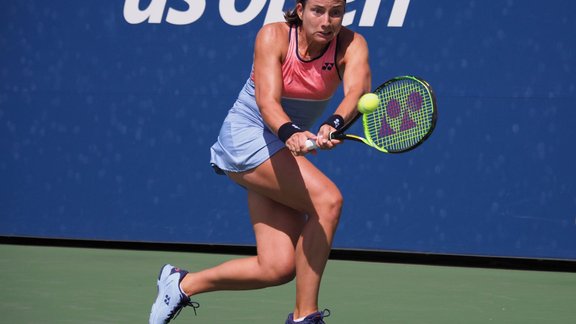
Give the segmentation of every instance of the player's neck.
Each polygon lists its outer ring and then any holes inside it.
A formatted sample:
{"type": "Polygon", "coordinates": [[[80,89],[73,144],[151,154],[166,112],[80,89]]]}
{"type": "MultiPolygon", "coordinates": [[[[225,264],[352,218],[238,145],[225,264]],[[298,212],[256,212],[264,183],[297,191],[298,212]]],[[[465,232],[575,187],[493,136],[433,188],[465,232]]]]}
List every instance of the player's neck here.
{"type": "Polygon", "coordinates": [[[297,43],[298,53],[301,58],[306,60],[310,60],[318,57],[324,52],[326,48],[329,44],[324,44],[316,43],[308,39],[306,35],[301,28],[298,28],[298,41],[297,43]]]}

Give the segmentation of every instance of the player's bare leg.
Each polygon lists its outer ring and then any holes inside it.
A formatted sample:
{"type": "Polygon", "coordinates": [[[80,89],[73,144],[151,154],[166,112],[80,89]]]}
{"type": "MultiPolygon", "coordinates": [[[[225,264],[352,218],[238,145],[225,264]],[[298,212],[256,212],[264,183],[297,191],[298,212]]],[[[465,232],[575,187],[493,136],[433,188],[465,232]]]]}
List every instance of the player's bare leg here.
{"type": "Polygon", "coordinates": [[[261,288],[283,284],[292,280],[295,274],[295,248],[306,218],[301,213],[259,194],[248,190],[248,204],[257,244],[257,256],[237,259],[226,262],[212,268],[206,269],[196,273],[189,273],[181,282],[182,289],[188,296],[211,291],[226,290],[244,290],[261,288]]]}
{"type": "Polygon", "coordinates": [[[229,175],[232,179],[251,190],[298,211],[308,215],[308,219],[303,228],[297,244],[295,253],[296,261],[296,303],[294,313],[294,318],[302,317],[318,310],[318,298],[320,283],[331,248],[333,237],[337,227],[342,205],[342,196],[336,185],[304,157],[295,157],[287,150],[282,150],[267,161],[254,170],[242,173],[229,175]]]}
{"type": "Polygon", "coordinates": [[[248,189],[248,202],[256,236],[258,252],[258,256],[232,260],[215,267],[198,272],[187,274],[181,282],[182,289],[188,295],[219,290],[240,290],[261,288],[288,282],[296,275],[296,303],[294,313],[294,318],[302,317],[318,311],[318,296],[321,279],[330,251],[333,238],[339,219],[342,202],[342,196],[333,182],[329,179],[304,157],[295,157],[287,150],[282,150],[254,170],[228,174],[231,178],[248,189]]]}

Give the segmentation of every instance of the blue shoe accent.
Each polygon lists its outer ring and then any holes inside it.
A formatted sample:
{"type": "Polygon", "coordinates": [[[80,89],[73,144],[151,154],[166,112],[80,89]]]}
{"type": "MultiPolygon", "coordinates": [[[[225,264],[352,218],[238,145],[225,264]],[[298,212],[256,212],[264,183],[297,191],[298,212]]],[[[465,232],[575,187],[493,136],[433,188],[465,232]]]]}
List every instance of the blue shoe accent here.
{"type": "Polygon", "coordinates": [[[285,324],[326,324],[323,320],[324,317],[329,317],[330,315],[330,310],[326,309],[324,309],[324,310],[320,312],[320,311],[313,313],[305,317],[303,321],[299,322],[295,322],[293,317],[293,313],[289,314],[285,324]]]}
{"type": "Polygon", "coordinates": [[[183,307],[192,306],[196,315],[196,309],[199,308],[199,304],[190,300],[190,298],[181,291],[179,285],[188,272],[184,270],[174,267],[169,264],[167,264],[162,267],[157,281],[158,293],[155,301],[152,307],[149,319],[149,324],[164,324],[177,317],[183,307]]]}

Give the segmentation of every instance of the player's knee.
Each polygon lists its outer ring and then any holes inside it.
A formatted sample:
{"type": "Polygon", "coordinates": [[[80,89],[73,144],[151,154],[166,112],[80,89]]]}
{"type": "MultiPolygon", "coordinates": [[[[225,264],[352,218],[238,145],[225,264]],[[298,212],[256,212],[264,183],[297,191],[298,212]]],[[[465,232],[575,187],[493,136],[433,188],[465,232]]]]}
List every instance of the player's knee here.
{"type": "Polygon", "coordinates": [[[292,281],[295,277],[296,272],[295,268],[295,264],[292,258],[291,260],[278,260],[270,265],[266,270],[265,279],[270,285],[281,285],[292,281]]]}
{"type": "Polygon", "coordinates": [[[276,272],[275,278],[275,282],[273,282],[277,285],[281,285],[290,282],[295,278],[296,274],[295,267],[291,267],[293,268],[288,268],[280,269],[280,271],[276,272]]]}
{"type": "Polygon", "coordinates": [[[332,188],[334,189],[325,191],[321,198],[321,205],[319,209],[319,216],[323,221],[328,222],[335,225],[338,223],[342,208],[343,204],[343,196],[337,188],[332,188]]]}

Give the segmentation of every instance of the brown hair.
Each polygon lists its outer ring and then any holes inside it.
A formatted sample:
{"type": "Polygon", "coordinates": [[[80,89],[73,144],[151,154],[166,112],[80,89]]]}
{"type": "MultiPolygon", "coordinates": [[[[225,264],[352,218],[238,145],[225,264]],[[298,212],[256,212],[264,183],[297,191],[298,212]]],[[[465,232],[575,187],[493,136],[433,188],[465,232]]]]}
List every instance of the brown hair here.
{"type": "MultiPolygon", "coordinates": [[[[293,7],[295,8],[286,11],[284,14],[284,17],[287,23],[291,25],[295,25],[299,26],[302,25],[302,21],[298,15],[296,10],[296,6],[293,7]]],[[[296,4],[301,3],[303,8],[308,0],[295,0],[296,4]]]]}
{"type": "MultiPolygon", "coordinates": [[[[298,4],[301,4],[304,9],[307,2],[307,0],[295,0],[295,4],[294,8],[291,9],[284,12],[284,17],[286,22],[291,25],[295,25],[300,26],[302,25],[302,21],[298,15],[297,12],[296,8],[298,4]]],[[[346,5],[346,0],[341,0],[344,1],[344,5],[346,5]]]]}

